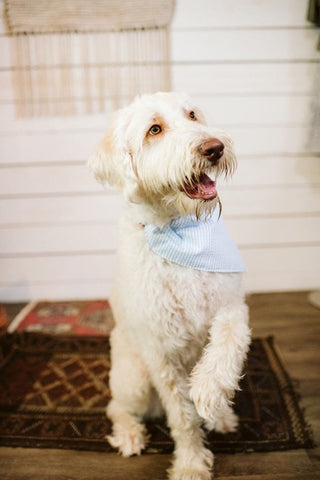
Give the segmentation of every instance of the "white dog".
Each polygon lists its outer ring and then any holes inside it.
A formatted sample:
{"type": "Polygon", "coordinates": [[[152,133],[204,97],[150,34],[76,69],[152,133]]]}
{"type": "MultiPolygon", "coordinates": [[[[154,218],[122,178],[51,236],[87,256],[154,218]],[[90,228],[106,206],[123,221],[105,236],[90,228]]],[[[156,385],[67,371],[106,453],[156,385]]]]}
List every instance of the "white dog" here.
{"type": "Polygon", "coordinates": [[[204,444],[204,427],[221,432],[233,431],[237,426],[237,418],[232,409],[232,399],[237,388],[250,339],[247,308],[241,284],[243,265],[235,246],[224,229],[216,187],[216,178],[221,174],[229,175],[234,171],[236,164],[232,141],[226,133],[208,128],[202,114],[186,96],[172,93],[139,96],[131,105],[117,112],[111,127],[88,164],[98,179],[120,188],[126,200],[125,212],[120,225],[119,254],[111,302],[116,324],[111,336],[112,369],[110,375],[111,400],[106,413],[113,423],[113,433],[107,440],[125,456],[140,454],[148,440],[142,420],[159,415],[164,409],[175,445],[174,461],[169,473],[170,480],[207,480],[212,478],[213,454],[204,444]]]}

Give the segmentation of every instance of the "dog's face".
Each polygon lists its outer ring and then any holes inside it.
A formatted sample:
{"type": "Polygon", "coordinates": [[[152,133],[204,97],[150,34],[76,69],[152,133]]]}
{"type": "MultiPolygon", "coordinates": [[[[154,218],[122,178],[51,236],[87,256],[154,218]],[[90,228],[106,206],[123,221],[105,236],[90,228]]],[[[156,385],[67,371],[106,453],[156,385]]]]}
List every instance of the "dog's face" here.
{"type": "Polygon", "coordinates": [[[99,180],[121,188],[125,196],[130,202],[150,207],[159,213],[164,212],[170,216],[193,214],[199,215],[203,212],[212,210],[219,200],[216,187],[217,177],[222,174],[227,176],[233,172],[236,166],[236,161],[231,138],[221,130],[212,129],[207,126],[203,115],[186,96],[173,93],[156,93],[158,94],[139,96],[132,104],[116,113],[113,124],[88,163],[99,180]]]}

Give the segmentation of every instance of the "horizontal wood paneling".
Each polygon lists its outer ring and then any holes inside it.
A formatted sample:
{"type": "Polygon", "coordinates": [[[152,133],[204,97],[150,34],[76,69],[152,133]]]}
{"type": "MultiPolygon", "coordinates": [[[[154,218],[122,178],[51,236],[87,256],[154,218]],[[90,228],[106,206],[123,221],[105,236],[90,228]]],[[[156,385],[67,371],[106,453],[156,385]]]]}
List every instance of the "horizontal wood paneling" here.
{"type": "MultiPolygon", "coordinates": [[[[83,161],[83,164],[67,165],[62,164],[53,166],[49,165],[45,166],[41,165],[35,167],[19,166],[15,168],[9,167],[0,169],[0,198],[4,196],[39,195],[61,194],[72,192],[101,192],[102,188],[93,177],[83,161]]],[[[111,189],[106,187],[108,191],[111,189]]]]}
{"type": "Polygon", "coordinates": [[[173,28],[176,29],[182,28],[187,30],[192,24],[192,28],[232,28],[237,27],[250,28],[269,27],[274,28],[287,26],[291,27],[302,26],[309,26],[310,24],[306,19],[306,15],[308,4],[307,0],[273,0],[241,0],[241,4],[236,0],[197,0],[196,9],[194,0],[184,0],[181,2],[176,2],[176,10],[173,23],[173,28]]]}
{"type": "Polygon", "coordinates": [[[86,130],[79,131],[42,132],[41,137],[41,141],[39,141],[39,133],[35,132],[30,134],[26,133],[19,135],[19,140],[18,142],[15,135],[6,135],[1,138],[2,149],[1,162],[7,164],[38,162],[37,163],[75,161],[86,160],[93,151],[96,145],[102,137],[103,132],[86,130]]]}
{"type": "MultiPolygon", "coordinates": [[[[60,253],[73,255],[77,253],[90,253],[102,252],[107,254],[116,250],[117,242],[117,234],[115,224],[103,224],[96,225],[74,225],[31,227],[21,229],[11,228],[0,228],[0,257],[8,257],[53,254],[57,255],[60,253]]],[[[227,227],[240,248],[247,248],[259,246],[273,246],[318,243],[320,244],[320,211],[318,216],[304,217],[274,218],[233,218],[227,219],[227,227]]]]}
{"type": "Polygon", "coordinates": [[[307,61],[297,62],[280,63],[276,62],[258,64],[242,63],[199,64],[198,66],[182,64],[172,66],[173,89],[178,91],[182,90],[194,95],[203,96],[236,95],[277,94],[294,95],[299,94],[308,95],[316,93],[315,76],[318,67],[318,63],[311,63],[307,61]]]}
{"type": "Polygon", "coordinates": [[[248,186],[249,184],[253,186],[281,186],[284,188],[291,185],[316,185],[320,183],[320,157],[307,157],[303,155],[299,156],[285,156],[281,157],[274,155],[269,156],[249,157],[239,157],[237,170],[229,184],[236,186],[248,186]]]}
{"type": "Polygon", "coordinates": [[[89,283],[99,281],[108,281],[112,279],[115,262],[115,255],[101,254],[92,254],[65,256],[61,255],[18,258],[14,259],[4,258],[0,258],[0,270],[6,277],[1,276],[0,285],[3,285],[3,277],[9,285],[23,283],[37,284],[41,283],[54,285],[60,282],[67,283],[89,283]]]}
{"type": "Polygon", "coordinates": [[[105,195],[91,196],[82,195],[80,196],[64,196],[49,198],[36,198],[10,199],[0,200],[0,207],[2,222],[3,225],[14,225],[35,224],[70,223],[75,224],[84,222],[88,223],[105,221],[106,222],[115,221],[115,218],[119,216],[121,209],[121,198],[117,195],[105,195]]]}
{"type": "Polygon", "coordinates": [[[260,216],[269,215],[295,215],[303,213],[318,213],[320,205],[320,188],[311,186],[303,187],[286,187],[288,188],[276,187],[273,188],[267,187],[247,188],[229,188],[227,192],[225,188],[220,190],[224,210],[229,216],[240,215],[246,216],[249,215],[260,216]]]}
{"type": "Polygon", "coordinates": [[[30,299],[37,299],[58,301],[56,300],[97,299],[108,298],[112,287],[112,281],[96,280],[89,282],[81,282],[64,283],[64,281],[57,283],[48,283],[46,284],[42,282],[36,283],[30,283],[27,281],[22,280],[10,285],[9,284],[4,287],[0,287],[0,301],[5,302],[15,302],[19,299],[23,301],[30,299]]]}
{"type": "Polygon", "coordinates": [[[288,61],[305,59],[312,60],[319,60],[319,54],[317,50],[317,39],[314,34],[313,30],[304,29],[258,30],[238,30],[201,30],[197,31],[197,40],[195,43],[194,33],[187,31],[177,31],[172,33],[172,58],[173,62],[199,63],[202,62],[222,62],[233,61],[242,62],[255,61],[259,62],[268,61],[288,61]]]}
{"type": "Polygon", "coordinates": [[[248,249],[254,247],[267,247],[290,246],[306,244],[313,244],[320,243],[320,212],[318,216],[312,217],[262,218],[237,218],[226,219],[226,224],[231,234],[241,249],[248,249]]]}
{"type": "Polygon", "coordinates": [[[243,127],[247,125],[256,127],[261,125],[266,126],[308,125],[311,119],[311,111],[310,107],[313,97],[305,96],[297,96],[292,98],[291,96],[274,96],[248,96],[216,97],[210,98],[194,96],[195,103],[210,117],[210,122],[214,125],[224,125],[229,128],[240,125],[243,127]]]}
{"type": "Polygon", "coordinates": [[[246,276],[246,287],[248,292],[258,292],[265,289],[265,285],[269,285],[269,291],[279,291],[284,290],[284,285],[287,290],[299,290],[303,284],[305,290],[319,289],[320,250],[320,246],[289,247],[283,248],[269,248],[264,250],[260,249],[243,250],[242,254],[248,268],[248,272],[246,276]]]}
{"type": "Polygon", "coordinates": [[[27,227],[19,230],[17,236],[17,229],[12,229],[8,228],[0,229],[0,257],[5,257],[18,255],[21,256],[35,255],[67,253],[72,255],[76,253],[103,251],[105,254],[109,251],[115,252],[117,241],[116,226],[112,224],[103,223],[105,224],[88,226],[89,225],[53,226],[49,228],[47,226],[37,227],[27,227]]]}
{"type": "Polygon", "coordinates": [[[228,131],[234,139],[237,154],[242,155],[274,155],[283,154],[290,155],[300,153],[304,154],[308,153],[312,153],[312,149],[309,144],[309,140],[311,133],[311,126],[301,127],[280,127],[282,128],[272,127],[267,128],[261,127],[256,128],[240,127],[229,127],[228,131]]]}

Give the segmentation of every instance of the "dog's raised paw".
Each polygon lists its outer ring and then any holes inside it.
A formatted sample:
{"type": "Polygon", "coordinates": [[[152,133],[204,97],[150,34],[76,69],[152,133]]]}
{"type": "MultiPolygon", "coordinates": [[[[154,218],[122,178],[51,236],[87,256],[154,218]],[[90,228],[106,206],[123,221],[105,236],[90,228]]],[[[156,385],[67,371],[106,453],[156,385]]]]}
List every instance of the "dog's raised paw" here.
{"type": "Polygon", "coordinates": [[[237,430],[239,423],[239,419],[237,415],[233,411],[231,407],[229,407],[224,410],[216,413],[216,416],[214,420],[207,420],[204,425],[208,431],[214,430],[217,432],[225,434],[234,432],[237,430]]]}
{"type": "Polygon", "coordinates": [[[213,383],[209,384],[207,380],[201,383],[200,379],[195,379],[191,385],[190,396],[200,417],[209,422],[215,422],[216,416],[220,416],[220,412],[227,411],[230,409],[229,402],[230,393],[223,390],[220,386],[213,383]]]}

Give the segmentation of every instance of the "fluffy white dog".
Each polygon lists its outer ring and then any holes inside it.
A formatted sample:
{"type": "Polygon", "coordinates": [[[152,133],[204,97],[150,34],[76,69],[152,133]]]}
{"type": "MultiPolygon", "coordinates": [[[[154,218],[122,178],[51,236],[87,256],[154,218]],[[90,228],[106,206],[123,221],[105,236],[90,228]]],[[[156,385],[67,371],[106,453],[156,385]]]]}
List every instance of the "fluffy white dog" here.
{"type": "Polygon", "coordinates": [[[120,188],[126,201],[125,211],[120,224],[119,254],[111,303],[116,325],[111,336],[112,369],[110,375],[111,400],[106,413],[113,423],[113,433],[107,440],[125,456],[140,454],[146,445],[147,437],[142,420],[165,413],[175,444],[174,461],[169,473],[170,480],[207,480],[212,477],[213,454],[204,444],[204,427],[221,432],[233,431],[237,426],[237,418],[232,409],[232,399],[237,388],[250,339],[247,308],[241,283],[243,268],[230,238],[216,226],[222,225],[221,207],[216,188],[216,179],[220,174],[229,175],[235,170],[236,162],[232,141],[226,133],[208,127],[202,114],[186,96],[173,93],[157,93],[136,98],[132,104],[116,113],[113,123],[88,164],[98,179],[120,188]],[[216,259],[210,249],[216,242],[218,251],[216,259]]]}

